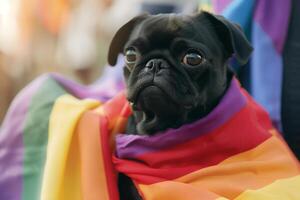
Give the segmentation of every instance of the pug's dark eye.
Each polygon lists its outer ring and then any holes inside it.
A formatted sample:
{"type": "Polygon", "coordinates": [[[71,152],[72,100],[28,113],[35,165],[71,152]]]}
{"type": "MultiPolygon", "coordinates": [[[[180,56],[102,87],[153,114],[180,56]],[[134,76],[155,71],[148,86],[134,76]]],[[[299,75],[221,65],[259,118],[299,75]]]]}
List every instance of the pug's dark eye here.
{"type": "Polygon", "coordinates": [[[130,69],[135,65],[137,58],[137,52],[133,49],[128,49],[127,51],[126,49],[125,56],[125,60],[128,68],[130,69]]]}
{"type": "Polygon", "coordinates": [[[194,53],[194,52],[192,53],[188,53],[184,56],[182,61],[185,65],[192,66],[196,66],[200,65],[203,61],[203,57],[198,53],[194,53]]]}

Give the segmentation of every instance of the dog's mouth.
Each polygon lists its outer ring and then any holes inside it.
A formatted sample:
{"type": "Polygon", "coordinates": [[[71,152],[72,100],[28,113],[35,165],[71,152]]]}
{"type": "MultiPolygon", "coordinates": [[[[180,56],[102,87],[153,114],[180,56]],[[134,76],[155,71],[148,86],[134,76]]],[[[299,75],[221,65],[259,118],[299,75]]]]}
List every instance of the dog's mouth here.
{"type": "Polygon", "coordinates": [[[153,114],[156,110],[158,115],[162,115],[163,113],[159,112],[169,108],[170,106],[172,110],[174,106],[175,107],[176,107],[180,106],[180,102],[177,101],[163,89],[157,85],[151,84],[152,85],[147,85],[143,87],[138,91],[137,90],[136,95],[133,101],[130,101],[132,106],[133,110],[139,111],[143,111],[147,114],[146,115],[152,118],[153,118],[155,114],[153,114]]]}
{"type": "Polygon", "coordinates": [[[177,126],[176,122],[185,116],[186,110],[188,109],[174,101],[172,97],[171,97],[162,89],[158,86],[154,85],[148,85],[139,90],[137,94],[135,100],[132,104],[133,111],[138,114],[137,121],[137,128],[139,133],[144,134],[152,134],[157,131],[162,130],[166,128],[173,128],[177,126]]]}
{"type": "Polygon", "coordinates": [[[138,122],[137,126],[139,133],[144,134],[151,134],[157,130],[158,130],[159,122],[158,118],[155,114],[154,112],[148,111],[141,111],[142,115],[142,117],[140,121],[138,122]]]}

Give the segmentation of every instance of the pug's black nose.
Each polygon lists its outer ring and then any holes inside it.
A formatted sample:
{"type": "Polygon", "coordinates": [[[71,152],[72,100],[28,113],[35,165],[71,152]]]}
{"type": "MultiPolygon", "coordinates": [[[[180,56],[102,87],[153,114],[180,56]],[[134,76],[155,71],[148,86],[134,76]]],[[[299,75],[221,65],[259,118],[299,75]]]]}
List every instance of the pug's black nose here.
{"type": "Polygon", "coordinates": [[[155,71],[156,72],[160,71],[161,69],[169,67],[168,66],[168,65],[166,61],[162,59],[152,59],[148,61],[145,66],[146,68],[146,69],[155,71]]]}

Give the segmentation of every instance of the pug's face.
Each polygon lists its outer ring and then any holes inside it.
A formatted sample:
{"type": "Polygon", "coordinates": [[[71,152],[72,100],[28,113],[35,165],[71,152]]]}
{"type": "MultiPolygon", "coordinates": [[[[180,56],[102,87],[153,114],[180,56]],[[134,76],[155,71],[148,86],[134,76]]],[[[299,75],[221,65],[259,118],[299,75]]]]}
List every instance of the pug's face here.
{"type": "Polygon", "coordinates": [[[142,15],[133,19],[123,26],[116,34],[110,46],[109,61],[111,65],[115,64],[118,53],[123,53],[126,64],[124,68],[124,74],[127,86],[127,98],[132,106],[137,126],[137,132],[140,134],[152,134],[170,128],[176,128],[184,124],[189,123],[204,116],[211,111],[218,102],[224,93],[230,80],[227,65],[227,61],[234,53],[239,62],[243,64],[247,62],[252,49],[242,32],[236,25],[226,20],[222,17],[213,15],[205,12],[192,16],[166,14],[153,16],[147,15],[142,15]]]}

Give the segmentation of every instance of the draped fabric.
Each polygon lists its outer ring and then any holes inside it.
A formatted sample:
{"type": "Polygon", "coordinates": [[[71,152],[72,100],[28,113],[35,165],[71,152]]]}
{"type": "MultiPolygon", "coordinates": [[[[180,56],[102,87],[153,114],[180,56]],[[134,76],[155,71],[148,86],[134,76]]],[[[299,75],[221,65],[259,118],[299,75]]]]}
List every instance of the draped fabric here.
{"type": "Polygon", "coordinates": [[[76,199],[81,200],[106,199],[115,200],[119,199],[117,184],[117,174],[121,172],[132,178],[143,199],[235,199],[239,200],[252,199],[288,199],[293,200],[300,199],[300,177],[299,164],[274,128],[267,114],[240,86],[237,80],[233,79],[229,88],[219,104],[208,116],[193,123],[185,125],[177,129],[170,129],[152,136],[124,135],[127,119],[131,114],[131,110],[123,92],[107,95],[106,88],[83,87],[55,74],[41,76],[22,91],[13,102],[0,132],[0,199],[21,200],[61,200],[76,199]]]}
{"type": "Polygon", "coordinates": [[[144,199],[204,199],[208,200],[213,199],[265,199],[298,199],[300,183],[299,168],[298,162],[283,141],[279,134],[273,127],[267,113],[244,91],[240,87],[237,81],[233,80],[229,89],[219,104],[208,116],[193,123],[152,136],[146,136],[119,134],[116,138],[116,155],[113,160],[117,171],[124,173],[132,179],[144,199]]]}
{"type": "MultiPolygon", "coordinates": [[[[0,199],[15,200],[23,199],[26,200],[40,200],[44,169],[48,152],[47,149],[49,144],[50,132],[49,122],[54,109],[54,105],[65,95],[72,95],[73,97],[68,96],[66,105],[70,102],[70,106],[65,106],[66,110],[62,111],[62,115],[80,115],[82,112],[87,111],[115,96],[123,86],[119,84],[106,81],[106,77],[102,77],[97,84],[90,86],[82,86],[57,74],[45,74],[35,80],[21,91],[15,98],[11,105],[1,126],[0,133],[0,199]],[[90,98],[95,100],[81,103],[79,99],[85,99],[90,98]]],[[[65,123],[71,123],[76,124],[77,122],[74,118],[73,121],[61,121],[59,126],[69,126],[65,123]]],[[[66,143],[60,145],[67,145],[67,140],[66,143]]],[[[60,147],[64,149],[69,147],[60,147]]],[[[68,139],[72,139],[71,135],[68,139]]],[[[98,126],[98,123],[93,127],[98,126]]],[[[60,133],[63,135],[67,133],[60,133]]]]}
{"type": "Polygon", "coordinates": [[[279,0],[275,2],[271,0],[261,0],[257,1],[253,0],[212,0],[216,13],[223,15],[230,20],[240,24],[246,33],[254,48],[250,63],[248,65],[245,69],[238,68],[238,71],[242,71],[242,82],[244,82],[248,90],[257,102],[261,104],[269,113],[274,124],[277,128],[282,129],[281,118],[281,103],[283,64],[283,50],[288,33],[288,29],[290,20],[292,0],[279,0]]]}

